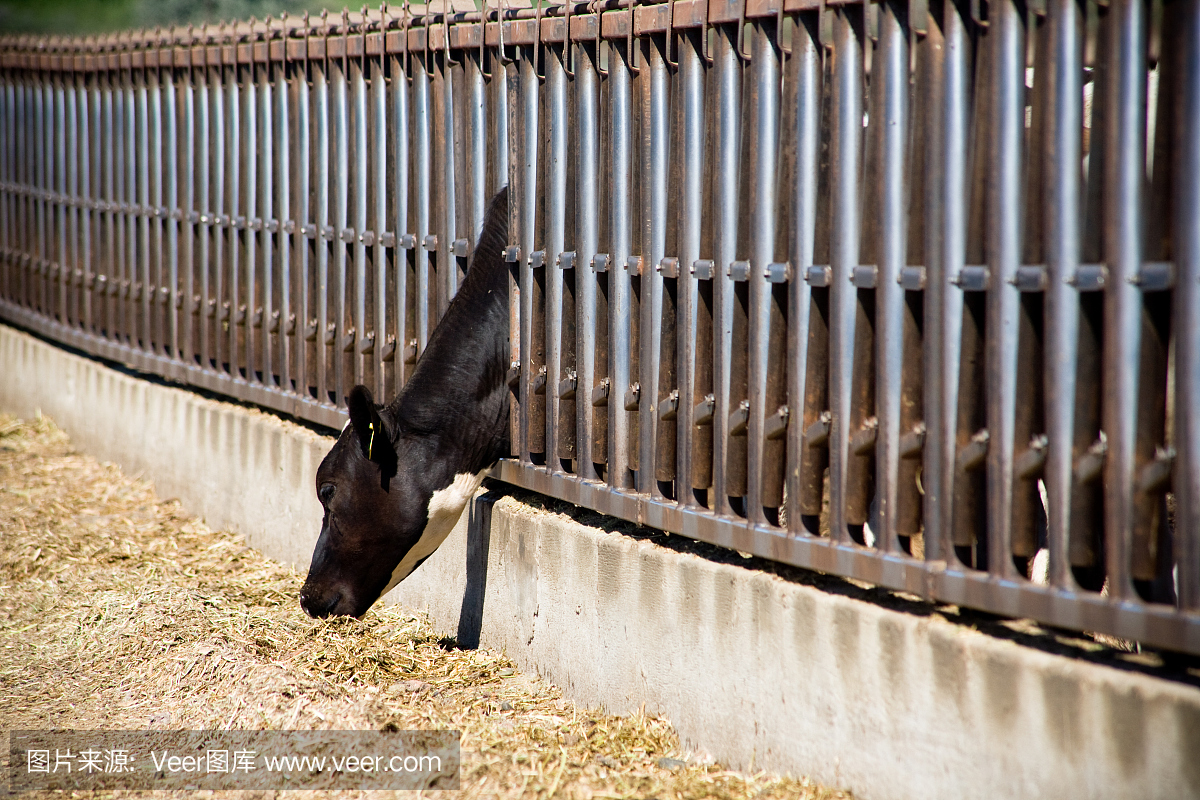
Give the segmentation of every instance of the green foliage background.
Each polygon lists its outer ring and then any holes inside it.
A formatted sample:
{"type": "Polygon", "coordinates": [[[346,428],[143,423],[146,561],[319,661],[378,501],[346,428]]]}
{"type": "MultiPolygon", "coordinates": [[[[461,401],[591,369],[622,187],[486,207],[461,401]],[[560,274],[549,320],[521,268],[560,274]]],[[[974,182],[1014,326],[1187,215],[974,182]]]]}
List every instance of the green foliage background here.
{"type": "MultiPolygon", "coordinates": [[[[290,15],[302,15],[304,11],[317,12],[323,8],[340,12],[344,4],[314,0],[0,0],[0,33],[35,33],[81,35],[108,32],[133,28],[194,24],[255,18],[262,19],[269,15],[277,18],[284,10],[290,15]]],[[[351,8],[361,9],[361,3],[351,8]]]]}

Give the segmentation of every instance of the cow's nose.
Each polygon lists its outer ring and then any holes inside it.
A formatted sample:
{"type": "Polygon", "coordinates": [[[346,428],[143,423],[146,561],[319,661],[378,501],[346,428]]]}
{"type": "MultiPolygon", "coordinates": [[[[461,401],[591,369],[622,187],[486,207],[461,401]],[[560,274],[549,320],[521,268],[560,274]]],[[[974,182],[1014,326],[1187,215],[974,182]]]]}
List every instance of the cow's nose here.
{"type": "Polygon", "coordinates": [[[324,599],[302,590],[300,597],[301,606],[310,617],[317,618],[322,618],[330,616],[333,610],[343,597],[339,591],[324,599]]]}

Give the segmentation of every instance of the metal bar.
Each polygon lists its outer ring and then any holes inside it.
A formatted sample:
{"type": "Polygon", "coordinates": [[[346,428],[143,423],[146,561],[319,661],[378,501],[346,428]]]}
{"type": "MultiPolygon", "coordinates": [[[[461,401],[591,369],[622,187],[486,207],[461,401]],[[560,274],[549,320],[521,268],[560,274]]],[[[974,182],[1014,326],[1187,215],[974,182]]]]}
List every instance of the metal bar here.
{"type": "Polygon", "coordinates": [[[1102,416],[1107,445],[1104,469],[1106,561],[1109,596],[1119,602],[1133,596],[1130,570],[1133,521],[1133,485],[1141,332],[1141,295],[1135,280],[1140,271],[1142,258],[1141,192],[1145,176],[1145,119],[1146,7],[1136,0],[1114,0],[1108,12],[1112,17],[1108,45],[1109,69],[1104,180],[1104,252],[1110,278],[1106,284],[1102,416]]]}
{"type": "MultiPolygon", "coordinates": [[[[387,212],[388,153],[387,132],[387,87],[384,73],[385,63],[382,59],[371,61],[370,102],[370,182],[371,196],[370,225],[374,235],[372,250],[372,263],[374,275],[372,335],[374,346],[370,355],[375,377],[374,386],[375,395],[383,402],[390,398],[384,360],[389,337],[388,320],[388,272],[394,272],[394,266],[389,266],[389,251],[384,245],[384,233],[389,231],[387,212]]],[[[403,362],[402,351],[396,352],[397,338],[392,339],[392,365],[403,362]]]]}
{"type": "Polygon", "coordinates": [[[927,177],[926,216],[927,291],[925,324],[933,343],[925,363],[926,385],[934,388],[926,394],[927,435],[924,458],[925,479],[925,549],[928,562],[946,558],[951,554],[953,473],[956,445],[956,418],[963,305],[963,294],[950,283],[959,275],[966,262],[969,133],[972,44],[967,25],[955,4],[943,5],[941,25],[931,25],[928,35],[933,51],[931,107],[937,120],[925,145],[930,172],[927,177]]]}
{"type": "Polygon", "coordinates": [[[163,196],[159,204],[165,215],[160,217],[165,229],[166,295],[160,291],[159,301],[165,305],[163,309],[166,325],[162,350],[170,357],[180,358],[180,332],[179,327],[182,298],[190,293],[190,286],[184,285],[182,294],[179,273],[179,223],[180,215],[178,123],[176,90],[171,69],[161,71],[160,84],[163,99],[161,113],[165,150],[160,151],[165,162],[163,196]]]}
{"type": "Polygon", "coordinates": [[[860,212],[858,183],[862,128],[862,17],[860,7],[846,6],[834,11],[834,108],[831,161],[833,193],[833,220],[830,249],[832,280],[830,296],[830,410],[832,414],[829,439],[830,529],[832,538],[843,544],[850,541],[845,508],[850,435],[851,391],[855,334],[856,292],[850,281],[859,261],[860,212]]]}
{"type": "Polygon", "coordinates": [[[1075,274],[1080,261],[1082,88],[1083,18],[1081,7],[1073,0],[1057,0],[1049,6],[1049,39],[1052,53],[1045,91],[1052,97],[1052,113],[1048,114],[1044,149],[1052,158],[1044,172],[1045,216],[1045,257],[1047,266],[1045,379],[1047,447],[1043,471],[1047,501],[1047,541],[1050,585],[1064,589],[1070,589],[1068,552],[1073,464],[1078,455],[1074,451],[1076,367],[1078,351],[1079,301],[1075,290],[1068,282],[1075,274]]]}
{"type": "Polygon", "coordinates": [[[422,60],[423,56],[418,56],[412,76],[412,109],[414,176],[414,221],[416,269],[416,307],[417,353],[423,352],[427,344],[432,322],[429,315],[430,293],[437,287],[432,287],[429,280],[429,252],[422,244],[431,232],[431,220],[430,199],[432,172],[431,114],[429,77],[422,60]]]}
{"type": "Polygon", "coordinates": [[[157,177],[161,172],[161,150],[154,147],[158,143],[157,128],[151,130],[149,94],[149,74],[142,70],[132,89],[135,99],[130,110],[135,113],[136,132],[131,141],[135,142],[136,152],[131,154],[130,164],[135,168],[136,179],[131,192],[133,201],[138,207],[136,214],[137,240],[136,251],[138,255],[134,286],[134,304],[141,309],[136,312],[138,323],[133,337],[140,347],[153,351],[154,343],[152,298],[155,282],[152,273],[155,263],[152,247],[150,210],[156,208],[152,194],[152,184],[157,185],[157,177]],[[151,178],[151,169],[156,174],[151,178]]]}
{"type": "Polygon", "coordinates": [[[737,256],[738,199],[740,160],[741,74],[742,62],[735,47],[736,32],[727,26],[716,28],[716,47],[711,74],[715,87],[714,165],[710,172],[713,177],[712,198],[713,205],[712,246],[713,276],[713,324],[712,365],[713,408],[711,420],[712,442],[712,489],[714,497],[713,509],[719,516],[733,513],[726,487],[726,465],[729,446],[730,385],[733,356],[732,326],[734,311],[734,287],[728,269],[737,256]]]}
{"type": "Polygon", "coordinates": [[[564,66],[563,51],[553,47],[543,49],[546,78],[544,96],[546,118],[545,159],[546,169],[544,188],[539,190],[544,209],[543,238],[539,246],[545,253],[545,363],[546,373],[544,379],[546,468],[551,471],[560,471],[558,430],[560,398],[558,388],[561,377],[562,353],[563,272],[558,266],[558,258],[565,249],[568,159],[568,77],[564,66]]]}
{"type": "Polygon", "coordinates": [[[304,307],[293,307],[293,294],[295,266],[293,256],[293,239],[288,227],[293,218],[292,190],[294,171],[299,164],[292,156],[293,131],[290,125],[291,105],[287,63],[275,66],[274,103],[272,107],[276,159],[274,191],[277,199],[276,222],[278,258],[274,263],[278,276],[278,341],[276,351],[278,355],[278,385],[285,391],[302,392],[300,384],[293,386],[295,354],[302,350],[296,343],[303,340],[303,318],[295,313],[304,307]]]}
{"type": "Polygon", "coordinates": [[[607,200],[609,218],[608,315],[608,441],[607,478],[612,489],[629,489],[629,432],[623,405],[623,397],[630,384],[629,366],[630,330],[629,310],[630,300],[630,283],[627,265],[632,250],[632,211],[630,205],[632,114],[632,98],[631,71],[627,66],[629,55],[618,42],[610,42],[608,52],[609,127],[608,136],[610,151],[604,154],[610,165],[609,196],[607,200]]]}
{"type": "Polygon", "coordinates": [[[244,276],[238,276],[244,281],[241,302],[236,306],[237,322],[236,328],[241,332],[238,356],[244,363],[244,379],[252,384],[258,382],[259,362],[259,341],[261,337],[261,324],[255,324],[259,319],[259,301],[261,286],[258,232],[253,224],[259,215],[260,190],[259,178],[263,160],[260,156],[260,104],[258,98],[257,65],[251,63],[244,73],[243,104],[242,113],[244,129],[243,143],[238,156],[242,159],[243,189],[243,210],[238,215],[235,235],[241,240],[241,251],[244,256],[241,266],[244,276]]]}
{"type": "Polygon", "coordinates": [[[202,311],[197,283],[197,238],[200,233],[197,199],[197,177],[203,178],[205,174],[198,170],[196,88],[196,74],[191,68],[181,71],[182,139],[182,187],[179,204],[182,234],[181,238],[179,299],[176,311],[179,348],[176,355],[187,363],[193,363],[198,351],[196,339],[198,311],[202,311]]]}
{"type": "Polygon", "coordinates": [[[986,366],[988,450],[987,455],[988,568],[997,578],[1016,577],[1011,555],[1014,434],[1020,295],[1014,280],[1021,256],[1021,159],[1025,119],[1025,51],[1024,20],[1012,0],[1001,0],[991,6],[987,44],[992,49],[991,76],[993,83],[989,124],[991,134],[989,176],[987,257],[991,284],[988,288],[985,350],[986,366]]]}
{"type": "Polygon", "coordinates": [[[819,16],[804,15],[793,28],[792,49],[786,69],[788,83],[795,88],[794,106],[785,109],[784,122],[795,148],[794,182],[790,188],[793,194],[789,259],[792,269],[789,285],[789,299],[787,357],[789,369],[787,399],[791,422],[788,427],[785,480],[788,529],[795,534],[804,531],[801,516],[801,471],[805,446],[803,417],[808,369],[808,339],[812,297],[811,286],[804,278],[813,262],[816,230],[818,179],[820,165],[821,49],[818,30],[819,16]]]}
{"type": "Polygon", "coordinates": [[[904,352],[904,291],[900,284],[901,271],[907,263],[908,201],[906,171],[909,124],[909,38],[902,10],[894,0],[888,0],[880,8],[879,46],[873,64],[873,75],[882,80],[877,130],[879,162],[879,188],[876,298],[876,386],[875,409],[878,422],[875,459],[878,512],[875,533],[878,546],[887,553],[900,553],[896,513],[898,509],[901,423],[901,388],[904,352]]]}
{"type": "Polygon", "coordinates": [[[658,407],[663,398],[658,397],[662,330],[663,278],[657,267],[666,255],[670,127],[669,106],[669,75],[667,65],[657,39],[642,39],[647,49],[641,62],[646,104],[641,141],[643,200],[641,207],[641,248],[642,262],[640,316],[638,341],[639,351],[638,461],[637,486],[639,492],[663,496],[656,479],[655,453],[659,420],[658,407]]]}
{"type": "Polygon", "coordinates": [[[148,325],[150,332],[146,345],[162,353],[166,350],[165,309],[160,299],[165,280],[163,251],[164,235],[164,177],[165,167],[161,75],[160,71],[155,71],[144,76],[149,85],[142,88],[147,95],[147,104],[150,158],[149,193],[144,211],[149,231],[149,277],[145,289],[145,303],[149,310],[148,325]]]}
{"type": "MultiPolygon", "coordinates": [[[[332,176],[333,210],[330,222],[333,253],[333,319],[330,326],[333,361],[332,400],[340,408],[345,406],[345,396],[351,387],[346,384],[347,380],[357,382],[356,358],[347,359],[347,346],[353,352],[355,343],[353,311],[349,305],[348,269],[350,265],[348,257],[347,229],[349,222],[349,161],[351,145],[349,138],[349,100],[345,65],[331,60],[328,65],[333,107],[333,132],[332,159],[329,166],[332,176]]],[[[359,275],[356,267],[355,287],[359,286],[359,275]]]]}
{"type": "Polygon", "coordinates": [[[235,65],[229,72],[229,79],[225,82],[226,162],[229,174],[226,182],[227,202],[223,217],[225,237],[226,261],[222,268],[224,280],[223,307],[221,314],[227,335],[223,355],[227,362],[227,373],[236,380],[241,380],[240,365],[241,350],[239,346],[245,309],[241,306],[242,296],[241,289],[242,249],[237,224],[239,217],[245,218],[242,206],[242,173],[244,165],[242,146],[240,67],[235,65]]]}
{"type": "Polygon", "coordinates": [[[704,72],[697,37],[693,34],[680,37],[678,49],[681,115],[681,178],[678,194],[677,270],[679,311],[676,331],[677,385],[678,394],[676,418],[676,498],[685,507],[694,508],[699,505],[692,486],[693,437],[695,429],[692,410],[697,402],[695,390],[697,322],[699,298],[698,285],[692,266],[700,258],[705,172],[704,166],[706,126],[704,72]]]}
{"type": "Polygon", "coordinates": [[[64,244],[60,247],[62,263],[60,268],[61,294],[63,305],[61,313],[63,322],[78,326],[80,318],[75,287],[76,282],[75,275],[80,266],[79,257],[80,242],[78,197],[79,189],[79,144],[77,100],[73,73],[62,75],[63,134],[63,154],[60,164],[64,172],[60,180],[60,191],[63,196],[62,206],[65,219],[60,225],[60,235],[64,244]]]}
{"type": "Polygon", "coordinates": [[[308,64],[306,60],[295,66],[288,81],[294,93],[295,118],[291,133],[295,141],[295,155],[292,160],[294,195],[292,268],[294,276],[295,318],[293,341],[293,379],[296,393],[307,400],[316,389],[316,355],[320,346],[321,329],[314,313],[315,290],[312,284],[312,270],[313,244],[319,240],[307,236],[312,217],[310,192],[312,165],[312,149],[310,145],[313,134],[310,110],[312,90],[309,83],[308,64]]]}
{"type": "Polygon", "coordinates": [[[574,129],[576,137],[576,228],[575,232],[576,306],[576,429],[577,475],[584,480],[596,480],[595,457],[592,447],[592,431],[595,409],[591,401],[595,374],[597,284],[589,268],[598,249],[600,132],[598,128],[599,118],[600,81],[596,63],[597,53],[593,45],[575,44],[575,88],[574,129]]]}
{"type": "Polygon", "coordinates": [[[260,145],[257,161],[260,174],[259,185],[259,207],[252,219],[252,237],[261,237],[261,256],[254,283],[258,289],[258,303],[252,306],[256,333],[259,339],[255,354],[258,364],[259,380],[270,387],[278,385],[275,374],[278,368],[274,354],[273,331],[279,331],[281,320],[275,317],[278,279],[276,273],[275,246],[272,225],[278,230],[278,221],[275,217],[275,193],[278,187],[275,169],[275,151],[277,139],[285,137],[285,131],[276,128],[273,115],[274,97],[271,76],[272,65],[268,64],[262,67],[258,93],[257,126],[260,145]]]}
{"type": "Polygon", "coordinates": [[[534,339],[534,302],[532,256],[536,243],[536,196],[539,186],[537,173],[539,125],[538,78],[533,48],[522,48],[510,84],[510,133],[513,137],[510,183],[517,189],[509,195],[516,227],[511,240],[519,249],[520,367],[520,456],[527,464],[531,459],[531,452],[541,452],[540,431],[533,426],[531,411],[534,402],[532,358],[533,350],[540,345],[534,339]]]}
{"type": "Polygon", "coordinates": [[[1180,143],[1176,156],[1179,174],[1192,177],[1175,183],[1176,278],[1174,319],[1175,323],[1175,468],[1173,483],[1176,504],[1175,517],[1175,543],[1179,608],[1194,612],[1200,609],[1200,182],[1193,177],[1200,174],[1200,139],[1187,133],[1196,131],[1200,121],[1200,2],[1190,0],[1182,6],[1179,16],[1183,44],[1176,104],[1176,141],[1180,143]]]}
{"type": "Polygon", "coordinates": [[[404,64],[399,58],[392,58],[390,67],[392,94],[392,125],[393,147],[392,170],[394,209],[392,218],[396,242],[395,257],[395,300],[396,314],[394,332],[396,348],[394,392],[398,393],[408,377],[408,366],[405,354],[409,345],[408,338],[410,297],[415,288],[408,285],[409,261],[418,254],[411,246],[409,214],[410,206],[410,158],[409,83],[404,64]]]}
{"type": "Polygon", "coordinates": [[[748,385],[747,454],[748,458],[746,512],[751,523],[764,524],[763,484],[766,404],[769,361],[772,286],[768,281],[769,265],[775,261],[778,191],[777,182],[780,129],[780,53],[775,44],[775,20],[763,20],[752,24],[751,92],[755,98],[754,139],[751,158],[754,177],[748,201],[751,207],[749,252],[750,270],[749,280],[750,304],[748,331],[748,385]]]}
{"type": "Polygon", "coordinates": [[[327,64],[312,64],[312,85],[315,93],[316,135],[314,158],[316,172],[315,193],[315,213],[313,235],[316,250],[315,319],[314,341],[317,396],[318,402],[326,405],[334,399],[331,393],[336,385],[330,382],[329,348],[326,342],[329,325],[329,257],[330,245],[325,234],[330,225],[329,210],[330,135],[329,130],[329,83],[327,77],[327,64]]]}
{"type": "Polygon", "coordinates": [[[353,169],[347,171],[353,182],[353,230],[345,235],[352,238],[354,279],[352,304],[353,312],[352,322],[355,336],[346,335],[346,341],[352,348],[353,380],[355,384],[363,384],[366,380],[364,351],[370,326],[367,315],[368,277],[367,248],[361,236],[368,228],[368,165],[369,161],[368,138],[367,85],[361,62],[356,60],[350,63],[349,72],[352,90],[352,138],[348,143],[353,162],[353,169]]]}

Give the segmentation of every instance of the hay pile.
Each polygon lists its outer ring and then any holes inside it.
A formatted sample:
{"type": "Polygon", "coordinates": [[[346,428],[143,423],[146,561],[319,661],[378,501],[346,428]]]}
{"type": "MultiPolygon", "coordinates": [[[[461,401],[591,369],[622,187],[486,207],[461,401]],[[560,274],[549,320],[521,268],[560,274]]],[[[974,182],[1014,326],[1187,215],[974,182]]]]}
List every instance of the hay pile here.
{"type": "Polygon", "coordinates": [[[363,620],[314,621],[303,615],[296,599],[302,576],[258,555],[230,533],[214,531],[184,513],[177,501],[159,501],[147,483],[124,477],[117,468],[74,452],[66,436],[43,416],[30,424],[0,415],[0,728],[145,729],[376,729],[449,728],[463,731],[463,797],[847,798],[806,781],[728,771],[678,751],[678,741],[667,722],[647,715],[619,717],[573,707],[553,685],[521,675],[503,655],[488,650],[462,651],[439,639],[425,620],[394,606],[374,608],[363,620]]]}

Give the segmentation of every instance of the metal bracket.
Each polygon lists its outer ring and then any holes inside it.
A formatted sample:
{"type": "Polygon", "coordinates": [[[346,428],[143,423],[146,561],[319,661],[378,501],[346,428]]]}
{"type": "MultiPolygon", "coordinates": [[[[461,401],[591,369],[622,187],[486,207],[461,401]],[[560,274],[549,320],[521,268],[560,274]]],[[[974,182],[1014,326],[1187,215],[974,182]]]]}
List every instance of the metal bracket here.
{"type": "Polygon", "coordinates": [[[623,406],[625,411],[637,411],[640,407],[640,382],[633,382],[625,393],[623,400],[623,406]]]}
{"type": "Polygon", "coordinates": [[[958,275],[950,281],[964,291],[986,291],[990,280],[990,272],[987,266],[972,265],[962,267],[958,275]]]}

